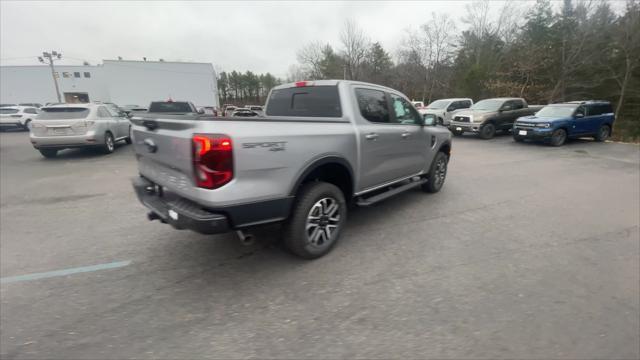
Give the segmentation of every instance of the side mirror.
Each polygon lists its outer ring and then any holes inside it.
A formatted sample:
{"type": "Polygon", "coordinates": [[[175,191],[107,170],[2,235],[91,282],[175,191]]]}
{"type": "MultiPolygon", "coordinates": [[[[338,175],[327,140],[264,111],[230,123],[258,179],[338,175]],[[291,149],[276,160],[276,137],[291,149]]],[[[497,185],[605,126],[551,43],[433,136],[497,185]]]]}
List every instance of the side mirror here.
{"type": "Polygon", "coordinates": [[[127,112],[125,116],[130,119],[134,116],[132,112],[127,112]]]}
{"type": "Polygon", "coordinates": [[[198,109],[197,112],[199,114],[205,114],[205,113],[204,109],[198,109]]]}
{"type": "Polygon", "coordinates": [[[577,113],[575,116],[575,118],[583,118],[584,116],[585,115],[581,113],[577,113]]]}
{"type": "Polygon", "coordinates": [[[424,114],[423,116],[423,120],[422,125],[425,126],[435,126],[436,124],[436,116],[432,114],[424,114]]]}

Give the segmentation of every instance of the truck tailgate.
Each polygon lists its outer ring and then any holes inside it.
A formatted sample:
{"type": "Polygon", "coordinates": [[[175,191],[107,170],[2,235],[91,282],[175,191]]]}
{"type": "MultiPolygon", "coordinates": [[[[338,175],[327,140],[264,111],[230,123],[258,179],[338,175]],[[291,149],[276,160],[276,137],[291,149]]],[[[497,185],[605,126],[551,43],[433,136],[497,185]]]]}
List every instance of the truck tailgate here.
{"type": "Polygon", "coordinates": [[[193,186],[192,151],[191,140],[197,120],[156,119],[132,118],[133,128],[134,147],[137,157],[140,174],[158,184],[180,192],[187,191],[193,186]]]}

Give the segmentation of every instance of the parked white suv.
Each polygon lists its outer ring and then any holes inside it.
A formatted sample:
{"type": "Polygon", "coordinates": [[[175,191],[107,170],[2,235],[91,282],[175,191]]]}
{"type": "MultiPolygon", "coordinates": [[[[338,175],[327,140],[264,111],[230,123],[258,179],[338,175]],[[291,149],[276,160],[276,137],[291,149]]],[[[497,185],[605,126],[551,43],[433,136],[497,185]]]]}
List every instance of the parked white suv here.
{"type": "Polygon", "coordinates": [[[130,129],[131,125],[129,119],[116,107],[109,104],[102,104],[89,103],[85,104],[67,104],[42,107],[42,111],[36,119],[32,121],[30,138],[32,145],[46,158],[56,157],[58,151],[67,148],[90,147],[97,147],[103,152],[108,154],[114,151],[116,141],[124,140],[127,144],[131,144],[130,129]]]}
{"type": "Polygon", "coordinates": [[[14,128],[20,128],[28,130],[31,121],[36,117],[38,113],[38,109],[34,107],[20,106],[12,106],[10,107],[4,107],[0,108],[0,127],[5,128],[11,127],[14,128]]]}
{"type": "Polygon", "coordinates": [[[469,98],[450,98],[448,99],[441,99],[434,101],[419,111],[422,115],[427,114],[431,114],[435,115],[438,124],[448,126],[453,117],[453,113],[458,110],[470,108],[473,104],[473,100],[469,98]]]}

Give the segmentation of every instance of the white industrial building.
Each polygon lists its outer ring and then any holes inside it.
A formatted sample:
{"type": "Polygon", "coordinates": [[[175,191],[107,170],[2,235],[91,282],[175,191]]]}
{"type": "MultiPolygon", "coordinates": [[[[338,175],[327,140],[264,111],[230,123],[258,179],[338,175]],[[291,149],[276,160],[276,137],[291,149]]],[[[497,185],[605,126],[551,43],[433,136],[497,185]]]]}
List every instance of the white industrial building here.
{"type": "MultiPolygon", "coordinates": [[[[146,106],[152,101],[168,99],[190,101],[199,106],[219,106],[216,76],[212,63],[202,63],[147,61],[104,60],[103,64],[95,66],[87,65],[74,66],[55,65],[55,73],[63,102],[94,101],[110,102],[120,105],[134,105],[146,106]]],[[[39,103],[58,102],[51,69],[48,65],[35,65],[33,66],[0,66],[0,103],[39,103]]]]}

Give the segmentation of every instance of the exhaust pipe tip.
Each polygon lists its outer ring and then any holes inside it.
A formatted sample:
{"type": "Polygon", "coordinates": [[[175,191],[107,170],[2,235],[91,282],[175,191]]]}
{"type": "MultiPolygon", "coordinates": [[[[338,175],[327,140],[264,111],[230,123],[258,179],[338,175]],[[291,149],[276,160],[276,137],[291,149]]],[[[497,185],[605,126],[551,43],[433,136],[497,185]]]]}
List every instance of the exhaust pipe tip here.
{"type": "Polygon", "coordinates": [[[253,245],[255,242],[255,236],[252,234],[245,233],[241,230],[237,230],[236,233],[237,234],[242,245],[247,246],[253,245]]]}
{"type": "Polygon", "coordinates": [[[150,221],[159,220],[161,219],[159,215],[157,213],[153,212],[148,212],[147,215],[148,220],[150,221]]]}

